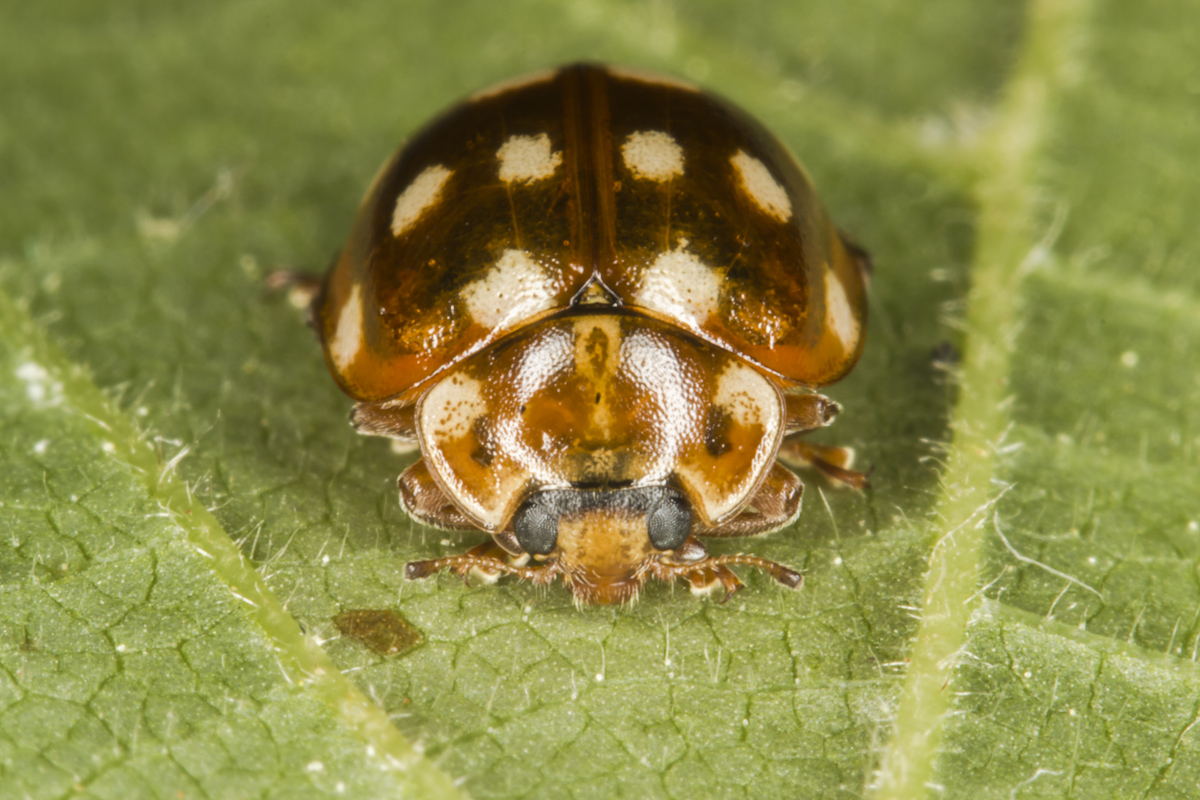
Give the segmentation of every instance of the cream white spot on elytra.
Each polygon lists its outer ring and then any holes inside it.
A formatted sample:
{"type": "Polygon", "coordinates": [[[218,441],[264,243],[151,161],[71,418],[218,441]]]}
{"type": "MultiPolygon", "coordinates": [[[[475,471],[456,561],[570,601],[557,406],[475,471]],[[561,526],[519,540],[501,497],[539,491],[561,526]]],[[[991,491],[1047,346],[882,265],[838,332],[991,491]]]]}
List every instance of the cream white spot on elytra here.
{"type": "Polygon", "coordinates": [[[740,150],[730,159],[740,178],[741,186],[749,197],[766,213],[783,223],[791,218],[793,212],[790,199],[785,189],[778,183],[764,164],[759,160],[740,150]]]}
{"type": "Polygon", "coordinates": [[[346,370],[354,361],[361,347],[363,339],[362,324],[362,307],[361,288],[359,284],[354,284],[349,296],[340,309],[336,326],[329,344],[330,357],[339,370],[346,370]]]}
{"type": "Polygon", "coordinates": [[[530,183],[551,177],[562,162],[563,157],[561,151],[552,151],[550,137],[543,133],[536,136],[513,135],[509,137],[496,153],[499,161],[499,178],[506,183],[530,183]]]}
{"type": "Polygon", "coordinates": [[[859,336],[859,324],[850,305],[843,284],[832,269],[826,268],[825,273],[826,277],[825,285],[826,326],[847,350],[852,349],[859,336]]]}
{"type": "Polygon", "coordinates": [[[779,394],[764,377],[751,368],[739,363],[733,362],[720,374],[713,402],[728,413],[734,422],[747,426],[761,424],[768,432],[778,426],[781,414],[779,394]]]}
{"type": "Polygon", "coordinates": [[[693,329],[699,329],[708,316],[717,310],[721,285],[721,276],[718,271],[705,264],[695,255],[686,250],[688,240],[682,239],[677,249],[664,252],[643,273],[635,298],[637,304],[649,310],[656,311],[693,329]]]}
{"type": "Polygon", "coordinates": [[[546,69],[523,75],[491,85],[475,93],[467,99],[471,102],[475,102],[488,99],[509,92],[550,81],[557,75],[558,69],[546,69]]]}
{"type": "Polygon", "coordinates": [[[484,278],[467,285],[460,293],[470,315],[475,321],[489,329],[501,329],[553,307],[554,297],[542,266],[525,251],[517,249],[507,249],[484,278]]]}
{"type": "Polygon", "coordinates": [[[615,78],[635,81],[651,85],[685,90],[691,92],[700,92],[699,87],[692,83],[674,76],[660,74],[652,72],[622,67],[607,66],[606,71],[615,78]]]}
{"type": "Polygon", "coordinates": [[[684,162],[682,149],[670,134],[660,131],[640,131],[629,135],[621,148],[622,157],[625,165],[636,177],[655,181],[660,183],[684,174],[684,162]]]}
{"type": "Polygon", "coordinates": [[[443,188],[453,172],[440,164],[425,168],[398,197],[393,213],[391,227],[393,235],[399,236],[414,226],[424,213],[440,199],[443,188]]]}

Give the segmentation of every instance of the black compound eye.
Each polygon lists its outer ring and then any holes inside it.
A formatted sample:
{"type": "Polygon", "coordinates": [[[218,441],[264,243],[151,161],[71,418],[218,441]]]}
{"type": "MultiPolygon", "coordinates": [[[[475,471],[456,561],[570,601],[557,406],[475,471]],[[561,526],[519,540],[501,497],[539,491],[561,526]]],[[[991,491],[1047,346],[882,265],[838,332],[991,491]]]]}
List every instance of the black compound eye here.
{"type": "Polygon", "coordinates": [[[528,554],[547,555],[553,551],[556,545],[558,529],[558,514],[551,508],[534,498],[524,503],[514,516],[513,523],[514,533],[519,544],[528,554]]]}
{"type": "Polygon", "coordinates": [[[647,527],[650,540],[654,547],[660,551],[675,550],[683,544],[692,529],[692,512],[686,499],[676,493],[664,497],[652,506],[647,515],[647,527]]]}

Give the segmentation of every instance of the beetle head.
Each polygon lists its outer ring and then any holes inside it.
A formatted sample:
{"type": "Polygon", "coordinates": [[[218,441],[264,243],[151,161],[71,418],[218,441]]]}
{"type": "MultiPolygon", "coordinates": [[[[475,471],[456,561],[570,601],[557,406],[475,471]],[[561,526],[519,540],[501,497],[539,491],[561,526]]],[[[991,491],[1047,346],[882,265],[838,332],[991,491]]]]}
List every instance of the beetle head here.
{"type": "Polygon", "coordinates": [[[524,551],[546,562],[544,569],[560,574],[579,602],[603,604],[621,603],[634,599],[661,557],[670,555],[684,544],[693,528],[692,508],[683,494],[664,485],[610,490],[565,490],[537,492],[526,500],[514,516],[512,526],[514,536],[524,551]]]}

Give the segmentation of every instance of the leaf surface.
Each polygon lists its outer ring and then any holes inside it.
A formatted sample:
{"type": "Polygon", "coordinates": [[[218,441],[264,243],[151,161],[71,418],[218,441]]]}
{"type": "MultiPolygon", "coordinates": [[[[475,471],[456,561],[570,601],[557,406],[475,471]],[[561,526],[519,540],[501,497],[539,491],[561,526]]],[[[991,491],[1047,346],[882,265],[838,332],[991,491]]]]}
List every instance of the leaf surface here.
{"type": "Polygon", "coordinates": [[[1197,299],[1200,19],[1184,0],[1134,5],[1113,0],[910,4],[569,2],[140,3],[14,5],[0,28],[0,168],[8,201],[0,209],[0,520],[0,796],[557,797],[1192,797],[1200,780],[1199,587],[1200,303],[1197,299]],[[575,609],[564,591],[511,583],[469,589],[453,578],[404,583],[405,562],[461,551],[478,537],[420,529],[399,512],[394,479],[411,460],[353,432],[312,337],[291,307],[261,295],[262,274],[278,264],[321,270],[342,242],[367,181],[397,143],[445,104],[495,79],[584,57],[673,72],[708,85],[756,113],[801,156],[837,221],[876,256],[868,347],[854,374],[830,391],[846,410],[821,441],[854,446],[875,487],[855,496],[807,475],[806,509],[795,527],[754,541],[720,543],[805,569],[804,591],[789,592],[752,573],[747,589],[723,607],[659,585],[629,609],[575,609]],[[393,609],[422,633],[421,645],[383,656],[338,633],[334,618],[353,609],[393,609]]]}

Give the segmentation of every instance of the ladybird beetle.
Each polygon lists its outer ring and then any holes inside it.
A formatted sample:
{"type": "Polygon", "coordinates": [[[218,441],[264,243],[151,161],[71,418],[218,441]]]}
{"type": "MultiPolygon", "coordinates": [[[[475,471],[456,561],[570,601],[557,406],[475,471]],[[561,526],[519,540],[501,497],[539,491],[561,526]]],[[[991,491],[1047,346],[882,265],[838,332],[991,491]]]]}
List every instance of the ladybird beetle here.
{"type": "Polygon", "coordinates": [[[648,579],[686,579],[697,593],[723,587],[726,598],[742,585],[728,565],[756,566],[787,587],[799,587],[803,576],[785,566],[750,555],[709,556],[701,538],[750,536],[787,526],[799,514],[803,484],[777,458],[807,461],[839,481],[862,487],[866,476],[849,470],[849,451],[788,439],[829,424],[840,407],[813,390],[842,378],[859,358],[865,328],[867,256],[834,228],[804,172],[781,143],[742,110],[681,81],[585,63],[539,73],[477,93],[424,128],[383,167],[365,196],[346,247],[312,295],[310,315],[336,383],[357,402],[351,420],[358,431],[417,444],[422,457],[399,477],[400,501],[411,518],[435,528],[486,532],[490,540],[460,555],[407,564],[407,578],[424,578],[446,568],[492,580],[509,573],[542,585],[560,577],[578,603],[618,604],[634,599],[648,579]]]}

